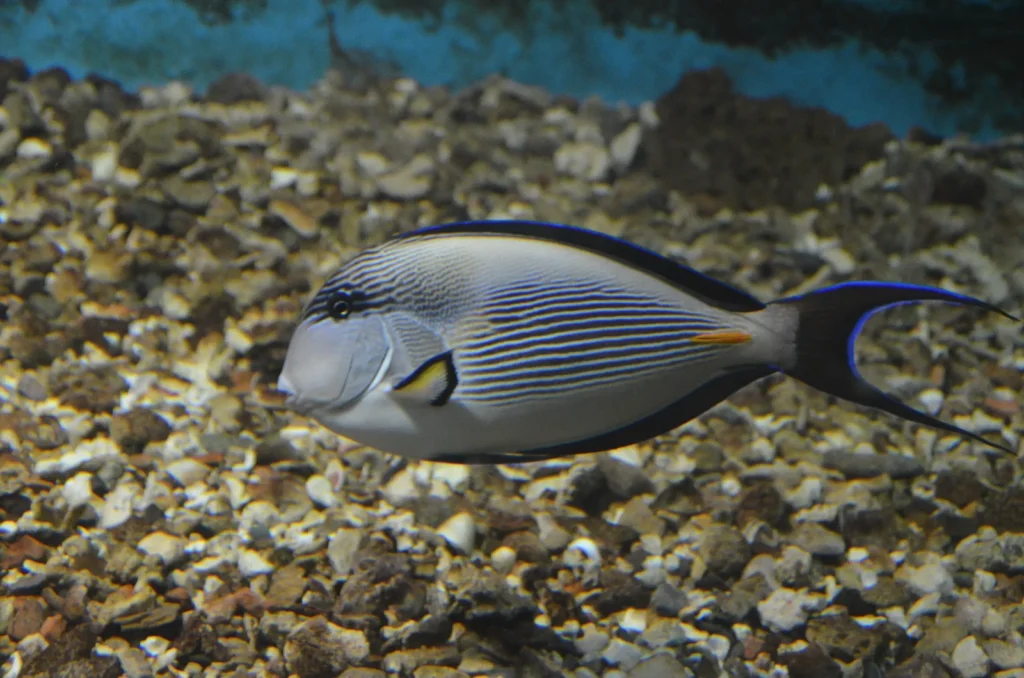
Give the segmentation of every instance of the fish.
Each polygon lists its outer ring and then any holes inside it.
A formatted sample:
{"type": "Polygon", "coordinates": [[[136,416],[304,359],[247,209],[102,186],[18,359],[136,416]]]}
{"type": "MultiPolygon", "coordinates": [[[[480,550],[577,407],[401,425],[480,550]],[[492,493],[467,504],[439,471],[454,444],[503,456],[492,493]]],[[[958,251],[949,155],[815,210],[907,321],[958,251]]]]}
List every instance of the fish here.
{"type": "Polygon", "coordinates": [[[932,300],[964,305],[1018,319],[987,301],[936,287],[877,281],[848,281],[766,303],[744,291],[627,240],[570,225],[512,220],[447,223],[406,232],[354,255],[333,272],[306,304],[290,339],[276,386],[289,408],[359,445],[408,458],[460,464],[520,463],[606,451],[654,439],[701,415],[745,386],[779,372],[837,398],[1006,451],[1007,447],[917,410],[885,394],[860,376],[853,348],[867,318],[886,307],[932,300]]]}

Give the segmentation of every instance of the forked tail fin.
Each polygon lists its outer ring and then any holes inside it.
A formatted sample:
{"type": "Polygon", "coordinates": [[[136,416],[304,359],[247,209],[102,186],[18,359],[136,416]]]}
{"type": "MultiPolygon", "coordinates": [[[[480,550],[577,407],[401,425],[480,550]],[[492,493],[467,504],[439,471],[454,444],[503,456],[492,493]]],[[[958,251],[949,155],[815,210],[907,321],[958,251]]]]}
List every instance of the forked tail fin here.
{"type": "Polygon", "coordinates": [[[860,375],[855,364],[854,343],[864,323],[875,312],[895,305],[924,301],[942,301],[972,306],[999,313],[1014,320],[1018,319],[993,305],[978,299],[933,287],[877,282],[848,282],[821,289],[807,294],[779,300],[773,303],[797,308],[796,364],[785,373],[820,390],[846,400],[885,411],[913,422],[949,432],[1013,453],[1004,446],[914,409],[892,398],[870,384],[860,375]]]}

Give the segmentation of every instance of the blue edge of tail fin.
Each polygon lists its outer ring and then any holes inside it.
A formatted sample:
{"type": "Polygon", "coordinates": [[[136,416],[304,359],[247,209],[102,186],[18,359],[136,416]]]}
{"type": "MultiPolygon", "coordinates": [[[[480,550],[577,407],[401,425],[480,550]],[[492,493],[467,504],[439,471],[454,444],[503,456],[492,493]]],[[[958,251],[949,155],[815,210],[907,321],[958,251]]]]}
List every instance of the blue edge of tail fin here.
{"type": "Polygon", "coordinates": [[[772,304],[796,306],[799,315],[797,335],[797,363],[785,373],[822,391],[851,402],[882,410],[907,420],[951,433],[1012,453],[1008,447],[914,409],[887,395],[866,381],[857,370],[855,355],[855,343],[866,322],[874,313],[900,305],[928,301],[941,301],[970,306],[997,313],[1019,322],[1018,318],[992,304],[973,297],[935,287],[898,283],[855,281],[841,283],[796,296],[777,300],[772,304]]]}

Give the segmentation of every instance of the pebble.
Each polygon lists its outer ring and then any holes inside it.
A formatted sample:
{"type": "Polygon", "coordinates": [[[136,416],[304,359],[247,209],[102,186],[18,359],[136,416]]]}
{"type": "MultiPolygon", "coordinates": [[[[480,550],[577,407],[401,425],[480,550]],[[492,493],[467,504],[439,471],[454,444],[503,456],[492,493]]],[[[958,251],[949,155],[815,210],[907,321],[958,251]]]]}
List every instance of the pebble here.
{"type": "Polygon", "coordinates": [[[187,487],[195,483],[204,481],[208,476],[211,470],[207,465],[193,459],[187,458],[183,458],[170,463],[166,468],[167,474],[177,483],[182,487],[187,487]]]}
{"type": "Polygon", "coordinates": [[[999,669],[1003,670],[1024,667],[1024,648],[1020,645],[996,638],[986,640],[982,643],[982,647],[985,653],[994,665],[999,669]]]}
{"type": "Polygon", "coordinates": [[[810,522],[804,522],[799,524],[787,538],[787,540],[811,554],[820,556],[835,557],[845,555],[846,547],[843,537],[818,523],[810,522]]]}
{"type": "Polygon", "coordinates": [[[628,671],[632,670],[643,658],[645,654],[641,648],[634,644],[620,638],[612,638],[600,655],[610,665],[619,667],[623,670],[628,671]]]}
{"type": "Polygon", "coordinates": [[[310,499],[318,506],[322,508],[330,508],[337,505],[338,503],[332,484],[325,475],[315,474],[306,479],[305,488],[310,499]]]}
{"type": "Polygon", "coordinates": [[[238,554],[237,564],[240,573],[247,578],[252,578],[260,575],[272,573],[276,569],[274,565],[261,555],[259,552],[247,549],[242,549],[238,554]]]}
{"type": "Polygon", "coordinates": [[[898,569],[894,576],[897,581],[905,583],[916,595],[923,596],[934,593],[947,594],[952,592],[955,586],[953,576],[947,568],[940,564],[935,562],[922,564],[919,568],[905,564],[898,569]]]}
{"type": "Polygon", "coordinates": [[[779,588],[771,593],[765,600],[758,602],[756,606],[762,622],[769,628],[776,632],[789,632],[807,623],[809,612],[820,609],[822,602],[819,597],[800,591],[787,588],[779,588]]]}
{"type": "Polygon", "coordinates": [[[421,153],[400,169],[390,173],[378,176],[376,182],[378,191],[385,196],[400,200],[412,200],[424,197],[430,190],[433,184],[433,175],[436,167],[433,159],[421,153]]]}
{"type": "Polygon", "coordinates": [[[18,146],[16,153],[19,158],[32,160],[49,159],[53,154],[53,148],[47,141],[31,137],[23,140],[18,146]]]}
{"type": "Polygon", "coordinates": [[[639,123],[634,122],[629,125],[613,139],[610,145],[610,150],[613,166],[617,174],[624,174],[629,168],[633,162],[642,140],[643,130],[639,123]]]}
{"type": "Polygon", "coordinates": [[[600,145],[590,142],[579,142],[571,141],[564,144],[555,152],[554,163],[557,172],[587,181],[601,181],[606,178],[611,168],[611,157],[607,149],[600,145]]]}
{"type": "Polygon", "coordinates": [[[186,542],[183,538],[158,531],[148,534],[139,541],[137,548],[147,555],[156,556],[166,565],[171,566],[175,565],[184,558],[186,542]]]}
{"type": "Polygon", "coordinates": [[[954,649],[951,656],[952,663],[965,678],[983,678],[989,674],[989,659],[974,636],[968,636],[959,642],[954,649]]]}
{"type": "Polygon", "coordinates": [[[505,575],[509,573],[515,565],[516,559],[516,551],[508,546],[501,546],[493,551],[491,555],[491,563],[493,568],[501,574],[505,575]]]}
{"type": "Polygon", "coordinates": [[[271,201],[268,207],[268,212],[280,219],[298,234],[304,238],[311,238],[316,236],[319,231],[319,223],[303,208],[291,201],[276,199],[271,201]]]}
{"type": "Polygon", "coordinates": [[[473,552],[476,536],[476,526],[473,518],[469,513],[461,512],[450,517],[437,528],[437,532],[452,548],[458,554],[467,555],[473,552]]]}
{"type": "Polygon", "coordinates": [[[871,478],[886,474],[895,479],[911,478],[924,474],[924,468],[921,462],[916,458],[897,453],[881,454],[854,452],[839,450],[829,450],[824,454],[823,465],[827,468],[837,469],[849,478],[871,478]]]}
{"type": "Polygon", "coordinates": [[[676,658],[669,654],[662,652],[646,658],[635,666],[628,674],[629,678],[686,678],[692,675],[676,658]]]}

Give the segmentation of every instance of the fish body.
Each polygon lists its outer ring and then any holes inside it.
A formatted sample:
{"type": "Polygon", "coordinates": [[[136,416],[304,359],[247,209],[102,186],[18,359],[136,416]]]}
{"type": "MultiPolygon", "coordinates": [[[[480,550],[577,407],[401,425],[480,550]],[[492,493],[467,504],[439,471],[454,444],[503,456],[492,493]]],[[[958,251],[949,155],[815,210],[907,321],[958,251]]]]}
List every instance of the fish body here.
{"type": "Polygon", "coordinates": [[[867,314],[890,305],[919,300],[943,300],[997,310],[984,302],[936,288],[876,283],[850,283],[767,304],[737,289],[625,241],[573,227],[515,221],[448,224],[409,233],[356,255],[324,283],[307,306],[292,338],[278,383],[291,406],[329,429],[370,447],[412,458],[467,463],[515,462],[600,451],[649,439],[694,418],[745,385],[774,372],[787,373],[835,395],[969,437],[976,436],[893,401],[860,378],[852,361],[852,344],[867,314]]]}

